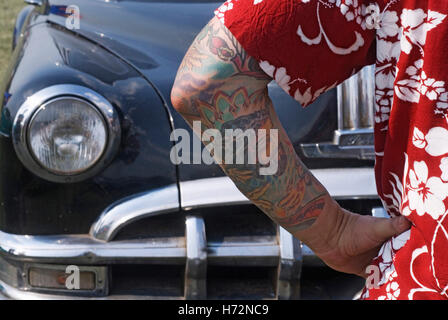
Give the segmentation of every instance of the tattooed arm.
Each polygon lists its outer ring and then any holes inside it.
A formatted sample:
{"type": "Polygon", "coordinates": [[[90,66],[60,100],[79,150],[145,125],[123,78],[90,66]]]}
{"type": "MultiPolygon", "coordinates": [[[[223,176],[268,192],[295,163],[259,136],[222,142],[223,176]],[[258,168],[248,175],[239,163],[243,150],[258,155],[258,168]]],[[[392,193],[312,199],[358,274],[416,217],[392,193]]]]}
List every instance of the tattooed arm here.
{"type": "Polygon", "coordinates": [[[304,242],[331,267],[338,270],[362,275],[365,267],[375,255],[380,245],[390,237],[405,230],[408,226],[397,221],[360,216],[341,209],[321,184],[301,162],[278,118],[268,94],[267,85],[272,79],[261,70],[256,60],[249,56],[224,25],[214,18],[199,34],[185,56],[178,72],[171,96],[173,105],[191,126],[194,121],[201,121],[202,129],[218,129],[224,137],[225,129],[239,129],[243,132],[248,129],[266,130],[267,134],[265,139],[258,137],[254,146],[248,143],[244,145],[244,152],[247,158],[251,153],[260,155],[255,163],[235,164],[229,157],[222,162],[221,167],[243,193],[268,216],[304,242]],[[277,171],[269,175],[262,175],[260,169],[265,162],[262,155],[267,157],[277,152],[277,171]],[[271,136],[269,132],[278,132],[277,136],[271,136]],[[273,141],[278,136],[278,145],[273,141]]]}

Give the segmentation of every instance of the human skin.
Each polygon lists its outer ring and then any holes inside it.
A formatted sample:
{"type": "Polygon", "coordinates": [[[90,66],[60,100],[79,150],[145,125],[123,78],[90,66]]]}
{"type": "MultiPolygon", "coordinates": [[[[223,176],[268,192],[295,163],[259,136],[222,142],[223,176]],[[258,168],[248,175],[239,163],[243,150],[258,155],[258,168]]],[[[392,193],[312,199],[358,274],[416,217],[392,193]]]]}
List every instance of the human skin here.
{"type": "MultiPolygon", "coordinates": [[[[377,254],[380,247],[386,240],[405,231],[410,227],[410,223],[403,217],[391,219],[377,218],[359,215],[343,209],[333,200],[327,191],[305,166],[295,152],[292,144],[278,118],[268,94],[267,86],[272,79],[260,69],[258,62],[249,56],[225,26],[218,19],[213,18],[198,35],[186,54],[179,69],[172,91],[171,98],[173,106],[192,127],[193,121],[201,121],[202,129],[218,129],[223,133],[224,129],[255,129],[278,130],[278,171],[272,175],[260,175],[259,170],[260,164],[234,164],[222,162],[221,167],[244,195],[273,220],[306,244],[329,266],[338,271],[365,276],[366,267],[377,254]]],[[[269,154],[270,141],[262,141],[255,146],[269,154]]],[[[246,152],[252,152],[250,146],[246,146],[246,152]]]]}

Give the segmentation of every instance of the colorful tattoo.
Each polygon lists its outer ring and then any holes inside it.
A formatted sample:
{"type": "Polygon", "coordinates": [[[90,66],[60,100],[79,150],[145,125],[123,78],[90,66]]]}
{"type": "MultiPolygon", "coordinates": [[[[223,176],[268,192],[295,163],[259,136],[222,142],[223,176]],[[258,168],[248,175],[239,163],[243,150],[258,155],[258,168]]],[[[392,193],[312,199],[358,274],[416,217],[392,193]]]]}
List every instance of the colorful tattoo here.
{"type": "MultiPolygon", "coordinates": [[[[324,187],[317,181],[299,159],[276,114],[268,94],[267,85],[272,79],[261,70],[256,60],[250,57],[227,29],[215,17],[199,34],[187,53],[179,69],[172,93],[173,104],[191,126],[194,121],[200,120],[204,129],[219,129],[222,133],[227,129],[263,129],[267,130],[278,129],[278,169],[276,174],[263,176],[259,174],[258,168],[261,164],[236,164],[224,162],[221,167],[243,193],[272,219],[294,234],[309,227],[317,218],[324,209],[328,194],[324,187]]],[[[258,143],[257,148],[264,148],[265,155],[272,151],[267,149],[270,143],[258,143]]],[[[246,143],[244,152],[250,152],[248,143],[246,143]]]]}

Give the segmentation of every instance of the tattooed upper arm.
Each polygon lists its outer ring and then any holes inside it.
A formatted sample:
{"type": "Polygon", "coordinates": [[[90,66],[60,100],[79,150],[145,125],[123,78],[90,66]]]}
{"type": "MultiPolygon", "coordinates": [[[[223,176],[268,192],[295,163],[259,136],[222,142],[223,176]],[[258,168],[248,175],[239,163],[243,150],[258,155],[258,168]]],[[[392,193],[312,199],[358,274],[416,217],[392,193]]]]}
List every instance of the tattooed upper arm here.
{"type": "MultiPolygon", "coordinates": [[[[271,175],[260,175],[258,170],[259,164],[236,164],[224,162],[221,167],[241,191],[271,218],[293,233],[305,229],[312,224],[323,209],[328,193],[302,163],[296,154],[293,147],[276,114],[268,94],[267,85],[272,79],[261,70],[257,61],[249,56],[229,31],[218,19],[214,18],[198,35],[183,60],[178,72],[171,96],[173,105],[191,125],[195,120],[200,121],[203,129],[217,129],[222,132],[227,129],[262,129],[268,131],[274,129],[278,130],[278,170],[271,175]]],[[[265,155],[271,152],[265,144],[258,143],[257,148],[264,148],[265,155]]]]}
{"type": "Polygon", "coordinates": [[[218,19],[213,18],[198,35],[187,52],[180,66],[173,88],[171,97],[174,107],[190,122],[200,116],[197,104],[198,99],[208,103],[213,102],[211,93],[218,89],[224,89],[228,87],[243,85],[250,91],[264,89],[271,79],[260,68],[257,61],[248,55],[228,29],[224,27],[218,19]]]}

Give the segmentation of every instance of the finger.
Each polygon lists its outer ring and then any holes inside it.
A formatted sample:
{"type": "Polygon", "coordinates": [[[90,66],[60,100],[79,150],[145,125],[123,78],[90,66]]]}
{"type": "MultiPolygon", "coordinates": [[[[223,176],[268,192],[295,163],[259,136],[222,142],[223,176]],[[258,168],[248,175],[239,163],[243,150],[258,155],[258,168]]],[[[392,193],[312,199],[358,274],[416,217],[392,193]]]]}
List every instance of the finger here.
{"type": "Polygon", "coordinates": [[[373,228],[375,234],[379,241],[385,241],[406,231],[411,227],[411,222],[403,216],[398,217],[394,218],[387,219],[389,218],[376,218],[373,228]]]}

